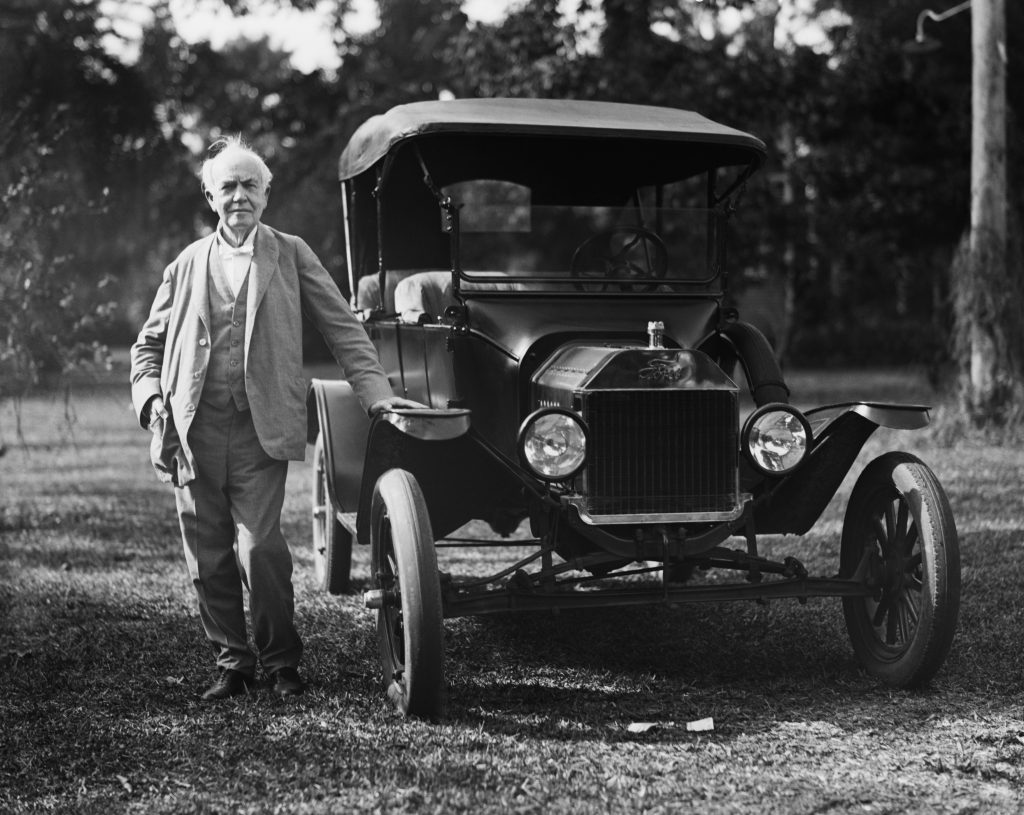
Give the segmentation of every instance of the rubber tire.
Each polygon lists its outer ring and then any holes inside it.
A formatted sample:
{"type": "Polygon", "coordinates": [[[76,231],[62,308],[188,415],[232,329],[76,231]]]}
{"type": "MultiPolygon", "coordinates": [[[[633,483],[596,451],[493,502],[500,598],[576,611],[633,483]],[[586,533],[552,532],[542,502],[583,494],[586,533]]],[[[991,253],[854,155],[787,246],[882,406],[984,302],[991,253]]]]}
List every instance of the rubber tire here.
{"type": "Polygon", "coordinates": [[[392,596],[399,595],[396,602],[383,604],[378,611],[377,634],[380,658],[388,696],[403,715],[433,720],[439,720],[444,714],[445,688],[443,609],[434,539],[425,500],[415,477],[405,470],[393,469],[384,473],[375,485],[371,506],[371,543],[372,573],[376,586],[392,596]]]}
{"type": "Polygon", "coordinates": [[[312,549],[316,584],[319,589],[335,595],[347,593],[350,589],[353,537],[337,519],[330,497],[323,434],[317,436],[314,451],[314,477],[312,489],[312,549]]]}
{"type": "Polygon", "coordinates": [[[951,649],[959,611],[961,583],[960,555],[957,531],[948,499],[932,471],[916,457],[905,453],[888,453],[869,463],[856,482],[845,515],[842,534],[840,575],[854,577],[866,555],[868,567],[864,577],[874,589],[874,597],[842,599],[848,633],[855,653],[867,672],[891,686],[910,689],[926,684],[941,667],[951,649]],[[906,550],[886,566],[885,555],[894,555],[901,540],[906,550]]]}

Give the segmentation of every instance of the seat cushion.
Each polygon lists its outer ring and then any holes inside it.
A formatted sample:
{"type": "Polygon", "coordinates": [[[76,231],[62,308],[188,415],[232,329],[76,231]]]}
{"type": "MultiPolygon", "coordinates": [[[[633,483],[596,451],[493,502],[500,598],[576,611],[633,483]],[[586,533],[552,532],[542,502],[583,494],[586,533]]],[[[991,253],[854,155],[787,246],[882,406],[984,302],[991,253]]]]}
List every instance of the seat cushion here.
{"type": "Polygon", "coordinates": [[[433,322],[438,321],[448,306],[457,304],[452,293],[452,273],[447,271],[429,271],[416,273],[398,282],[394,293],[395,309],[403,321],[414,323],[422,322],[425,314],[428,321],[433,322]]]}

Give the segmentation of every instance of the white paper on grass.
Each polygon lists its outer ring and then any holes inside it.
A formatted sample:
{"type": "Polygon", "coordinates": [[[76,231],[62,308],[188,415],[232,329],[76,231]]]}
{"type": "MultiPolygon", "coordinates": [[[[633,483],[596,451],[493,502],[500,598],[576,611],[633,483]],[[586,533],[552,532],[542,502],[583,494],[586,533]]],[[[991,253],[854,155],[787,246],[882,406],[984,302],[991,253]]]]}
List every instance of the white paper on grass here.
{"type": "Polygon", "coordinates": [[[659,723],[653,722],[632,722],[627,727],[627,731],[631,733],[645,733],[652,729],[659,727],[659,723]]]}
{"type": "MultiPolygon", "coordinates": [[[[627,731],[631,733],[645,733],[660,727],[674,727],[676,722],[632,722],[627,727],[627,731]]],[[[714,730],[714,724],[712,716],[688,722],[685,727],[688,732],[709,732],[714,730]]]]}

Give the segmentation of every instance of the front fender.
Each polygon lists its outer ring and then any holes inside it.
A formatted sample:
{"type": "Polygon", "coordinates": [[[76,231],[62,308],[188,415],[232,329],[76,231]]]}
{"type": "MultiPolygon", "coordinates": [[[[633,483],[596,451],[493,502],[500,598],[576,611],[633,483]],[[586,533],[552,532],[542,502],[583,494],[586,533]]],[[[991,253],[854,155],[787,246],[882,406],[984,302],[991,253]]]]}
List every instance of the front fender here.
{"type": "Polygon", "coordinates": [[[435,539],[443,538],[472,519],[490,520],[490,514],[509,502],[509,496],[519,492],[521,485],[495,458],[470,429],[471,415],[467,409],[419,409],[390,411],[372,419],[366,451],[356,528],[358,542],[368,545],[370,538],[369,519],[374,487],[380,476],[389,469],[400,468],[409,471],[417,480],[423,492],[435,539]]]}
{"type": "Polygon", "coordinates": [[[759,534],[804,534],[814,525],[848,473],[865,442],[879,426],[895,429],[919,429],[930,421],[927,406],[873,403],[848,403],[817,408],[805,413],[813,431],[814,445],[807,461],[793,475],[777,480],[766,480],[755,498],[754,517],[755,528],[759,534]]]}
{"type": "Polygon", "coordinates": [[[828,428],[836,419],[848,413],[854,413],[868,420],[877,426],[893,429],[920,429],[930,422],[930,406],[902,404],[857,402],[823,406],[806,411],[805,416],[811,424],[812,430],[816,439],[827,434],[828,428]]]}

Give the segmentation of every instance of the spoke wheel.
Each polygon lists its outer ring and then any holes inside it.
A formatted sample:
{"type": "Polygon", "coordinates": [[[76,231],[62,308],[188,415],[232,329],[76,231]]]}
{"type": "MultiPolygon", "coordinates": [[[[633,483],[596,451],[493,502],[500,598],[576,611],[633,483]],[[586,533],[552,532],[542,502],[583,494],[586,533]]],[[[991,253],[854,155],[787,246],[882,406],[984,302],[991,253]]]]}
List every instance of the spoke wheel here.
{"type": "Polygon", "coordinates": [[[325,456],[323,435],[319,434],[314,451],[314,479],[312,489],[312,529],[313,559],[316,583],[319,588],[332,594],[341,594],[349,591],[352,553],[352,536],[337,519],[330,497],[329,482],[325,456]]]}
{"type": "Polygon", "coordinates": [[[857,656],[868,672],[892,686],[907,688],[923,685],[939,670],[951,647],[958,617],[961,582],[959,544],[952,512],[944,491],[931,470],[913,455],[892,452],[872,461],[857,480],[844,519],[841,547],[841,575],[862,578],[873,593],[867,597],[843,598],[844,614],[850,639],[857,656]]]}
{"type": "Polygon", "coordinates": [[[388,695],[400,712],[406,715],[435,720],[442,716],[444,701],[444,638],[442,602],[434,540],[425,501],[416,479],[406,471],[393,468],[382,475],[375,486],[371,507],[371,542],[374,579],[384,599],[378,611],[377,632],[379,651],[388,695]]]}

